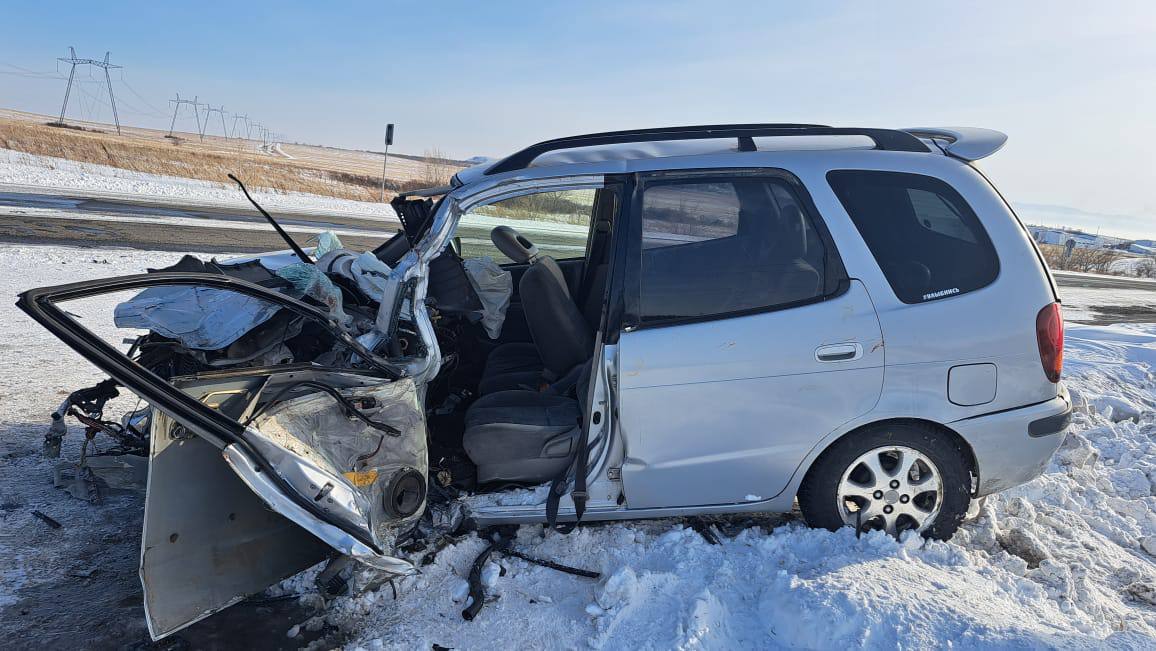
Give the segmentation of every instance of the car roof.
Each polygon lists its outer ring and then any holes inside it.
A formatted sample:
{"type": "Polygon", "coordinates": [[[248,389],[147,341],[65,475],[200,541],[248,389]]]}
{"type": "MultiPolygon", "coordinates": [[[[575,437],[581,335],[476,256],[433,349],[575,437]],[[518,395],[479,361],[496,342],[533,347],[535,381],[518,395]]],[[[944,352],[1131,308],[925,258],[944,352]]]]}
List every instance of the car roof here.
{"type": "Polygon", "coordinates": [[[637,163],[665,158],[679,158],[683,168],[688,160],[700,162],[703,168],[733,166],[738,159],[730,156],[757,152],[877,150],[942,155],[970,162],[994,153],[1006,142],[1007,136],[997,131],[966,127],[906,129],[839,128],[820,125],[786,124],[746,124],[656,128],[572,136],[536,143],[499,161],[488,161],[458,172],[451,181],[456,188],[484,181],[495,181],[503,177],[531,178],[567,174],[567,168],[580,169],[583,174],[621,172],[637,163]]]}

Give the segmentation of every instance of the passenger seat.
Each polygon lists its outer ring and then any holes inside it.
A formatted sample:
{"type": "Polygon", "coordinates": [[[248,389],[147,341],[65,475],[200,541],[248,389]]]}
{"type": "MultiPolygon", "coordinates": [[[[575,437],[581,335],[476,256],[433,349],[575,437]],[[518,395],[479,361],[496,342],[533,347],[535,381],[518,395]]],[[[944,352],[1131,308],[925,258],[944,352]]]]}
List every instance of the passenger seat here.
{"type": "Polygon", "coordinates": [[[490,232],[493,243],[505,255],[516,262],[529,264],[519,283],[519,295],[534,344],[512,343],[501,345],[488,356],[479,385],[479,394],[485,395],[501,391],[529,387],[535,388],[543,381],[550,382],[562,376],[589,358],[593,348],[593,331],[572,298],[563,273],[553,258],[540,254],[535,245],[509,226],[497,226],[490,232]]]}

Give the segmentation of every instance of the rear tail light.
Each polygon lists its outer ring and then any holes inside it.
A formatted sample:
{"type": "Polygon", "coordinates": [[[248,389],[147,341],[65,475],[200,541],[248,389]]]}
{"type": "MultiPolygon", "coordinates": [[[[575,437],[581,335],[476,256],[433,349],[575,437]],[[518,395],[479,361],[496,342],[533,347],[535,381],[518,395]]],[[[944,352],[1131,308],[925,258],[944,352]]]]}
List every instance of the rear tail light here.
{"type": "Polygon", "coordinates": [[[1057,302],[1049,305],[1040,310],[1036,318],[1036,332],[1042,366],[1047,377],[1053,383],[1059,382],[1062,373],[1064,336],[1063,322],[1061,305],[1057,302]]]}

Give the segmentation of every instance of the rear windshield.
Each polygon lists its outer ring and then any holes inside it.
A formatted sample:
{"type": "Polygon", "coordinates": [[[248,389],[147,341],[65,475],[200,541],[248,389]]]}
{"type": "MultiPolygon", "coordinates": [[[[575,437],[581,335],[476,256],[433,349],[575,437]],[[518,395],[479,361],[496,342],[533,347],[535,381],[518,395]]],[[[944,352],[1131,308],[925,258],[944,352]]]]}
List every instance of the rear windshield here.
{"type": "Polygon", "coordinates": [[[942,180],[917,174],[859,170],[840,170],[827,173],[828,181],[859,231],[898,298],[906,303],[916,303],[945,298],[982,288],[994,281],[999,272],[998,258],[989,238],[976,215],[960,194],[942,180]]]}

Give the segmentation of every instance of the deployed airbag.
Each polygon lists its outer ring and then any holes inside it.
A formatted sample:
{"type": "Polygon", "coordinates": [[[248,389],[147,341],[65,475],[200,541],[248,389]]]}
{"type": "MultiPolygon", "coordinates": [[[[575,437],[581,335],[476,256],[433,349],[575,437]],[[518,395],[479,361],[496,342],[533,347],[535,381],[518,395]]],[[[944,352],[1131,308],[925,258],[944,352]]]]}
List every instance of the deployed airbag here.
{"type": "Polygon", "coordinates": [[[151,330],[166,337],[180,341],[185,347],[201,350],[217,350],[227,346],[272,317],[280,308],[272,303],[234,291],[203,287],[173,286],[160,286],[146,289],[133,298],[116,306],[114,313],[114,324],[119,327],[151,330]]]}
{"type": "Polygon", "coordinates": [[[481,323],[491,339],[496,339],[500,336],[507,309],[511,301],[513,290],[512,276],[509,272],[502,269],[491,257],[465,258],[463,265],[469,279],[482,305],[482,314],[481,323]]]}

